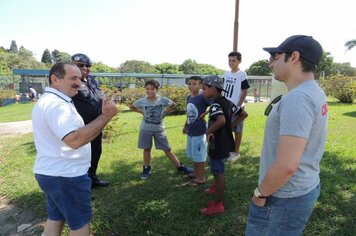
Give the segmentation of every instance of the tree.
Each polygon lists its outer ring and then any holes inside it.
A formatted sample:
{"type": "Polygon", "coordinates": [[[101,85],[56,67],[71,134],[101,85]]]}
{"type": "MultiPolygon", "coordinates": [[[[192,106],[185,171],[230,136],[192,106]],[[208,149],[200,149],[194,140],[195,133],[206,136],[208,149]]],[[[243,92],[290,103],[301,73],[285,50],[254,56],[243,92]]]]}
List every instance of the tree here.
{"type": "Polygon", "coordinates": [[[333,68],[334,68],[333,71],[335,71],[337,75],[352,76],[356,76],[356,68],[352,67],[351,66],[349,62],[345,63],[334,63],[333,68]]]}
{"type": "Polygon", "coordinates": [[[161,74],[180,74],[183,72],[179,71],[179,65],[172,64],[168,63],[160,63],[162,64],[158,64],[154,65],[154,68],[161,74]]]}
{"type": "Polygon", "coordinates": [[[317,74],[322,76],[323,77],[327,77],[336,74],[334,66],[333,58],[330,53],[331,52],[326,52],[324,50],[320,61],[317,68],[316,72],[317,74]]]}
{"type": "Polygon", "coordinates": [[[198,68],[198,64],[195,60],[189,59],[186,60],[180,65],[179,70],[183,72],[183,74],[197,74],[198,68]]]}
{"type": "Polygon", "coordinates": [[[258,61],[253,63],[246,71],[246,72],[248,75],[261,76],[267,76],[272,74],[272,71],[270,67],[269,66],[268,60],[260,60],[258,61]]]}
{"type": "Polygon", "coordinates": [[[351,39],[353,40],[350,40],[345,43],[346,51],[350,51],[352,48],[356,46],[356,39],[351,39]]]}
{"type": "Polygon", "coordinates": [[[52,51],[52,55],[53,63],[63,62],[67,62],[71,61],[71,55],[65,52],[60,52],[59,50],[55,49],[56,50],[52,51]]]}
{"type": "Polygon", "coordinates": [[[149,63],[144,61],[134,60],[130,60],[126,61],[120,65],[119,70],[122,73],[157,73],[158,71],[149,63]]]}
{"type": "Polygon", "coordinates": [[[96,63],[93,63],[92,67],[91,68],[91,72],[96,73],[114,73],[118,71],[116,68],[110,67],[100,62],[96,63]]]}
{"type": "Polygon", "coordinates": [[[43,53],[41,60],[42,63],[48,64],[52,64],[52,57],[50,51],[47,49],[45,49],[45,51],[43,53]]]}
{"type": "Polygon", "coordinates": [[[18,53],[18,48],[15,40],[12,40],[11,45],[9,51],[11,53],[18,53]]]}

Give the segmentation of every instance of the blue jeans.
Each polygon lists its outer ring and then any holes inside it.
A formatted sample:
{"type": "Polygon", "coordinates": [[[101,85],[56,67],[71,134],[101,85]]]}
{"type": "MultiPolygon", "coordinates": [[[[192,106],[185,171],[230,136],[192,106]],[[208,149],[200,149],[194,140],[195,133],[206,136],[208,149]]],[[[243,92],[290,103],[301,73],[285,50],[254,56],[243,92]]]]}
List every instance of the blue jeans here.
{"type": "Polygon", "coordinates": [[[249,212],[246,229],[246,236],[267,236],[271,235],[276,236],[298,236],[302,234],[306,224],[313,210],[313,207],[320,193],[320,184],[307,194],[293,198],[277,198],[272,196],[268,198],[265,206],[263,207],[256,206],[253,202],[250,203],[249,212]]]}

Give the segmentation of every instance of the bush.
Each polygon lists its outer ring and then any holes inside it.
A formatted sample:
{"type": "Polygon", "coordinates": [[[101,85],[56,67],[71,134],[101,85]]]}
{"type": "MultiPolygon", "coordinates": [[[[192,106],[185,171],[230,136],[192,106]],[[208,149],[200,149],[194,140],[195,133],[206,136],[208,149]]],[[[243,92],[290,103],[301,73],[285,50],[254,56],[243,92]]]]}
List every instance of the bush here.
{"type": "Polygon", "coordinates": [[[0,88],[0,106],[2,105],[5,100],[10,99],[15,99],[16,93],[14,90],[11,90],[0,88]]]}
{"type": "MultiPolygon", "coordinates": [[[[167,87],[169,86],[164,86],[159,89],[158,94],[159,94],[168,98],[176,103],[177,105],[176,107],[171,114],[175,115],[176,114],[184,114],[186,111],[186,98],[189,93],[189,92],[186,87],[180,86],[175,86],[167,87]]],[[[129,106],[135,101],[145,96],[146,94],[145,89],[143,88],[126,88],[121,91],[122,92],[113,90],[110,92],[106,91],[105,93],[107,94],[111,94],[112,99],[117,102],[121,102],[129,106]]]]}
{"type": "Polygon", "coordinates": [[[352,103],[355,98],[356,100],[356,81],[353,77],[340,75],[334,75],[336,76],[331,76],[320,80],[320,84],[326,93],[326,94],[331,96],[339,100],[340,102],[345,103],[352,103]]]}

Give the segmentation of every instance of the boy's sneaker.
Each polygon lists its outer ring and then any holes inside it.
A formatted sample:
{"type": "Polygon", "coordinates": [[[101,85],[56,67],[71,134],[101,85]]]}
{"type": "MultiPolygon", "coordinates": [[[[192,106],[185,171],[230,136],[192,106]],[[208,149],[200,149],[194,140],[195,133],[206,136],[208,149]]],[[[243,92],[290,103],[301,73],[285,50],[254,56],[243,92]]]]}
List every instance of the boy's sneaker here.
{"type": "Polygon", "coordinates": [[[207,208],[203,208],[199,210],[204,214],[208,216],[211,216],[217,214],[223,213],[225,209],[224,210],[224,206],[222,202],[220,202],[216,204],[215,203],[214,201],[210,201],[207,208]]]}
{"type": "Polygon", "coordinates": [[[185,167],[182,163],[180,167],[177,167],[177,170],[181,172],[185,175],[193,173],[194,169],[193,169],[189,167],[185,167]]]}
{"type": "Polygon", "coordinates": [[[140,176],[141,179],[144,180],[148,180],[146,179],[150,178],[151,170],[151,166],[145,167],[144,165],[143,167],[143,172],[140,176]]]}
{"type": "Polygon", "coordinates": [[[228,153],[230,154],[228,158],[227,157],[227,161],[232,162],[236,161],[240,156],[240,153],[232,152],[228,153]]]}
{"type": "Polygon", "coordinates": [[[215,194],[216,188],[215,182],[208,188],[204,189],[204,192],[207,194],[215,194]]]}

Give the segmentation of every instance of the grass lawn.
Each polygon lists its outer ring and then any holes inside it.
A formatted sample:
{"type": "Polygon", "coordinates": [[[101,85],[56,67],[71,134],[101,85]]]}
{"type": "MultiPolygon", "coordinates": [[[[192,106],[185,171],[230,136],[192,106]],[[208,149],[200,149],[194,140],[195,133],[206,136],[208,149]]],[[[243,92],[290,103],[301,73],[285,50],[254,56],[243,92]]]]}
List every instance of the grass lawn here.
{"type": "MultiPolygon", "coordinates": [[[[138,176],[142,170],[142,153],[137,147],[138,132],[141,119],[140,114],[129,112],[120,113],[121,135],[110,143],[104,143],[102,158],[98,170],[100,177],[111,180],[111,187],[93,190],[94,199],[93,204],[94,217],[90,229],[99,236],[116,235],[244,235],[248,207],[253,190],[257,183],[259,157],[262,145],[265,119],[263,113],[266,103],[245,104],[250,115],[246,121],[242,147],[242,158],[234,163],[227,163],[226,182],[225,214],[212,217],[207,217],[200,214],[199,209],[206,206],[211,197],[204,195],[203,190],[207,185],[194,188],[181,186],[188,179],[178,173],[161,151],[153,151],[152,168],[152,177],[146,181],[139,180],[138,176]]],[[[312,216],[305,230],[305,235],[356,235],[356,150],[355,146],[356,134],[356,104],[341,104],[330,102],[329,113],[330,115],[326,151],[321,163],[321,173],[322,191],[312,216]]],[[[33,176],[32,169],[35,157],[35,151],[32,134],[28,134],[9,140],[0,137],[0,196],[5,195],[24,208],[32,211],[34,216],[46,218],[45,200],[33,176]]],[[[186,116],[170,116],[165,118],[166,132],[173,150],[181,161],[190,165],[191,161],[185,158],[185,146],[186,138],[181,132],[186,116]]],[[[28,109],[28,105],[19,105],[16,109],[28,109]]],[[[208,183],[213,180],[207,168],[208,183]]],[[[3,108],[0,108],[0,120],[3,119],[3,108]]]]}
{"type": "Polygon", "coordinates": [[[31,119],[32,106],[33,108],[34,104],[35,103],[25,103],[23,104],[17,104],[9,105],[4,107],[0,107],[0,122],[11,122],[29,120],[31,119]]]}

